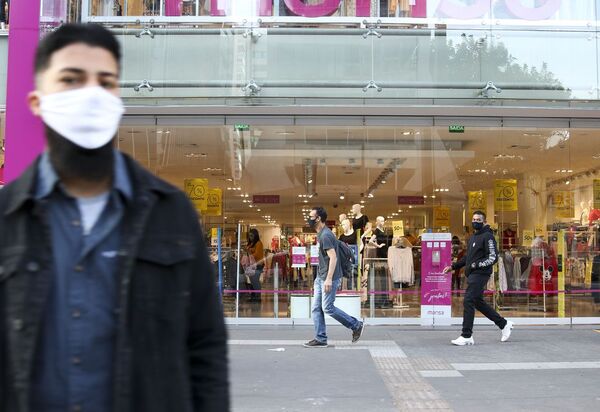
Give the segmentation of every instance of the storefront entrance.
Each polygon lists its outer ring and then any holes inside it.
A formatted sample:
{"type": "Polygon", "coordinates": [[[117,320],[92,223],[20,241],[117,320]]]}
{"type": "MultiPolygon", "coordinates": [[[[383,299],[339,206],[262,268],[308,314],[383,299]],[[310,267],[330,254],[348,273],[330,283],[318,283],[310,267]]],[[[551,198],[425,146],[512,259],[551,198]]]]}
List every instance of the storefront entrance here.
{"type": "Polygon", "coordinates": [[[575,120],[478,118],[402,120],[381,125],[362,125],[340,116],[323,119],[303,118],[294,125],[237,118],[233,124],[211,125],[207,118],[156,118],[128,118],[119,132],[118,146],[153,172],[189,193],[200,209],[220,285],[226,316],[241,322],[310,322],[304,316],[312,289],[315,235],[305,224],[311,206],[321,205],[329,212],[328,224],[336,234],[357,245],[361,258],[355,276],[345,280],[342,294],[359,301],[361,315],[383,323],[426,323],[422,309],[428,292],[443,293],[450,311],[431,309],[431,323],[441,324],[460,321],[465,281],[463,272],[452,273],[438,285],[425,284],[428,272],[437,270],[423,253],[427,248],[447,248],[449,259],[456,259],[466,248],[472,211],[484,210],[498,242],[500,258],[488,287],[487,300],[508,317],[525,318],[534,323],[592,322],[600,316],[600,245],[597,238],[600,225],[600,131],[575,120]],[[247,233],[257,230],[265,253],[258,270],[244,271],[247,233]]]}

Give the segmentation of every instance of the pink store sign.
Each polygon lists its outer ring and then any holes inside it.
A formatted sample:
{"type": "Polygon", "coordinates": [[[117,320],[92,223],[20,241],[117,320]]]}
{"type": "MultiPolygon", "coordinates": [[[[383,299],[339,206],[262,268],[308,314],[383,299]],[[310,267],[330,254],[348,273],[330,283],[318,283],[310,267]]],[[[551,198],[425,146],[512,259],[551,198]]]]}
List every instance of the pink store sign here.
{"type": "Polygon", "coordinates": [[[421,264],[421,320],[423,325],[440,324],[448,324],[451,317],[451,278],[453,272],[443,273],[443,269],[451,264],[451,233],[426,233],[422,235],[421,249],[422,253],[421,264]]]}
{"type": "MultiPolygon", "coordinates": [[[[539,0],[535,2],[527,0],[408,0],[409,14],[405,17],[419,18],[434,17],[464,20],[487,18],[491,17],[493,10],[494,18],[529,20],[544,20],[552,18],[563,8],[570,14],[569,8],[572,4],[565,0],[539,0]]],[[[273,16],[275,9],[279,3],[272,0],[210,0],[210,15],[215,16],[273,16]]],[[[321,0],[310,4],[303,0],[280,0],[285,6],[291,15],[313,18],[331,16],[342,8],[342,0],[321,0]]],[[[383,17],[387,15],[377,16],[377,11],[371,8],[373,2],[369,0],[356,0],[355,17],[383,17]]],[[[182,0],[165,0],[165,10],[167,16],[181,15],[181,8],[182,0]]],[[[589,19],[590,14],[582,10],[580,14],[580,20],[589,19]]]]}

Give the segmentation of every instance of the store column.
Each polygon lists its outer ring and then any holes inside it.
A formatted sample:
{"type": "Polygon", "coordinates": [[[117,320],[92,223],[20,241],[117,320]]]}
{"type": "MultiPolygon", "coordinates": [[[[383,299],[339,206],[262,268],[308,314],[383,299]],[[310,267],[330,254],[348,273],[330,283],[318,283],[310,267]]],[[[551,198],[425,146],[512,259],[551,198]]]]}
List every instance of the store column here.
{"type": "Polygon", "coordinates": [[[547,192],[545,180],[541,175],[531,173],[518,180],[519,194],[523,197],[520,202],[518,211],[519,215],[520,230],[535,230],[536,227],[541,227],[545,230],[547,222],[547,192]]]}
{"type": "Polygon", "coordinates": [[[35,50],[39,40],[40,1],[12,1],[11,9],[8,56],[6,121],[5,146],[6,150],[5,161],[5,178],[8,183],[17,178],[44,148],[44,137],[42,123],[30,113],[26,100],[27,94],[34,89],[34,73],[33,66],[35,50]]]}

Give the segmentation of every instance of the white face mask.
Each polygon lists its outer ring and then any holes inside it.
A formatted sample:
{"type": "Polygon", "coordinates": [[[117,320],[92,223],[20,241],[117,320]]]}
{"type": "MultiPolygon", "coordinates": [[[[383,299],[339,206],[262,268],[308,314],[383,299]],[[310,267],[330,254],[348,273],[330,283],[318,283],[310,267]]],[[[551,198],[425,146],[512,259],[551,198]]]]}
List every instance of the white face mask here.
{"type": "Polygon", "coordinates": [[[41,116],[45,124],[59,134],[73,143],[85,149],[96,149],[105,145],[110,142],[117,132],[121,117],[125,111],[121,99],[113,95],[100,86],[82,88],[41,96],[40,101],[41,116]]]}

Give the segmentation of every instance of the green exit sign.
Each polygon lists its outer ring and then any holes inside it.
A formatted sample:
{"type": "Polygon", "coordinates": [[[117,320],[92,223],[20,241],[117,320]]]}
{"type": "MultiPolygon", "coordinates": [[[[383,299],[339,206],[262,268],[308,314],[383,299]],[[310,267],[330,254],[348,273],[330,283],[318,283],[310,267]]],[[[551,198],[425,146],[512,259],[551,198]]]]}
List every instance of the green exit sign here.
{"type": "Polygon", "coordinates": [[[246,124],[235,124],[234,126],[234,130],[239,131],[247,131],[250,129],[250,125],[246,124]]]}
{"type": "Polygon", "coordinates": [[[465,127],[462,125],[450,125],[449,128],[449,132],[452,133],[464,133],[465,127]]]}

